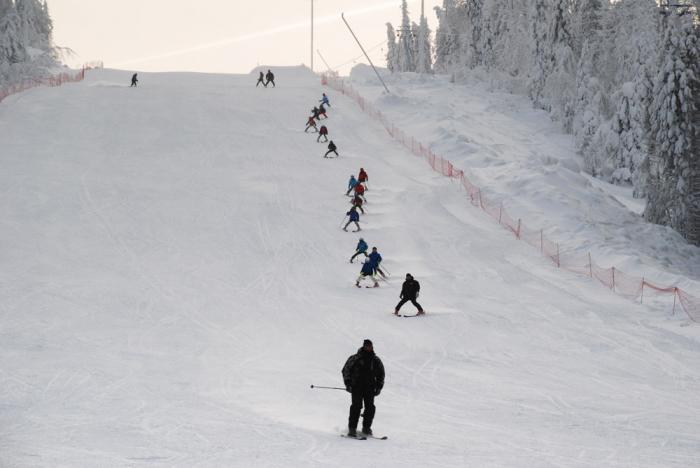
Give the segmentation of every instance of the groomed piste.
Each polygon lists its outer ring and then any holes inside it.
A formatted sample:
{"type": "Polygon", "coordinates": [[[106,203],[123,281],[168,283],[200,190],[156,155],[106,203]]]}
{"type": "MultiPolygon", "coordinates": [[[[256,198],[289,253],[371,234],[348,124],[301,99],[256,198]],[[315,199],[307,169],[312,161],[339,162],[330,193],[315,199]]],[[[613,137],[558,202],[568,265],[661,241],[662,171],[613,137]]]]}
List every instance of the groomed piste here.
{"type": "Polygon", "coordinates": [[[698,402],[700,335],[698,327],[613,294],[586,278],[560,272],[534,249],[526,249],[482,211],[471,206],[457,184],[427,169],[347,98],[321,87],[319,78],[304,68],[261,67],[275,71],[276,88],[255,87],[258,69],[245,76],[181,73],[139,74],[138,88],[129,88],[131,72],[92,70],[84,81],[55,88],[37,88],[7,97],[0,105],[0,266],[0,466],[30,466],[465,467],[594,467],[603,466],[684,467],[700,465],[700,406],[698,402]],[[386,384],[376,403],[374,431],[390,440],[357,442],[337,437],[347,430],[348,393],[310,389],[310,384],[342,387],[341,366],[368,337],[386,367],[386,384]],[[355,288],[359,265],[348,263],[360,236],[381,252],[391,277],[378,288],[355,288]],[[363,166],[371,176],[360,233],[344,232],[339,225],[348,208],[347,179],[363,166]],[[327,146],[304,132],[306,116],[324,91],[333,103],[326,124],[341,156],[323,159],[327,146]],[[425,316],[407,321],[392,314],[406,272],[420,281],[425,316]]]}

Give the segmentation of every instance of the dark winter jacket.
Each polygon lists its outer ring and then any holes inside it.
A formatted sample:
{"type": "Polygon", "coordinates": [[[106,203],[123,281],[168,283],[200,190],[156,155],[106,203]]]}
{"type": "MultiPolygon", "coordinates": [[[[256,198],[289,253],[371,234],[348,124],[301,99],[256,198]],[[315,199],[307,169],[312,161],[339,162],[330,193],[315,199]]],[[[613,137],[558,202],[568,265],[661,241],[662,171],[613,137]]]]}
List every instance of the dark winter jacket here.
{"type": "Polygon", "coordinates": [[[365,275],[373,275],[374,273],[374,268],[371,262],[370,261],[366,261],[363,265],[361,269],[361,273],[365,275]]]}
{"type": "Polygon", "coordinates": [[[328,130],[326,126],[324,125],[322,126],[321,126],[319,131],[320,135],[326,135],[328,134],[328,130]]]}
{"type": "Polygon", "coordinates": [[[382,260],[382,259],[381,255],[377,252],[373,252],[368,255],[368,257],[374,269],[378,268],[379,265],[382,260]]]}
{"type": "Polygon", "coordinates": [[[355,191],[357,195],[362,195],[365,191],[365,189],[363,185],[359,183],[357,183],[354,187],[354,191],[355,191]]]}
{"type": "Polygon", "coordinates": [[[357,245],[356,250],[359,252],[364,252],[368,249],[368,245],[364,240],[360,240],[357,245]]]}
{"type": "Polygon", "coordinates": [[[351,210],[345,214],[349,216],[351,222],[358,222],[359,220],[359,213],[355,210],[351,210]]]}
{"type": "Polygon", "coordinates": [[[319,114],[326,114],[326,110],[323,104],[321,104],[318,110],[319,114]]]}
{"type": "Polygon", "coordinates": [[[361,207],[363,203],[362,199],[359,195],[355,195],[352,201],[353,206],[361,207]]]}
{"type": "Polygon", "coordinates": [[[368,176],[366,172],[363,170],[362,170],[359,172],[358,179],[359,182],[364,182],[368,180],[368,176]]]}
{"type": "Polygon", "coordinates": [[[357,353],[349,357],[342,370],[342,375],[346,388],[351,389],[353,393],[358,392],[371,392],[376,393],[382,390],[384,384],[385,374],[383,363],[377,355],[372,351],[369,352],[360,347],[357,353]]]}
{"type": "Polygon", "coordinates": [[[328,150],[331,151],[336,151],[337,148],[335,144],[331,141],[328,146],[328,150]]]}
{"type": "Polygon", "coordinates": [[[400,297],[410,299],[416,299],[418,294],[420,290],[420,286],[419,282],[412,278],[407,280],[403,283],[401,292],[400,297]]]}
{"type": "Polygon", "coordinates": [[[270,71],[268,71],[266,75],[266,79],[269,81],[274,81],[274,74],[270,71]]]}

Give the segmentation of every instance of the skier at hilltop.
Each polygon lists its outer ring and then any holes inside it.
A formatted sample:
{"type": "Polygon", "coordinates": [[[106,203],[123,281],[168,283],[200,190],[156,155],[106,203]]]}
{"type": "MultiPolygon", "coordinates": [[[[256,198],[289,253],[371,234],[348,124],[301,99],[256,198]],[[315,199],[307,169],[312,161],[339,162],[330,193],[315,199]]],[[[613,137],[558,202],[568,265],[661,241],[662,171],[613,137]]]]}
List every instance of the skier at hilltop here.
{"type": "Polygon", "coordinates": [[[326,94],[324,93],[323,92],[322,98],[319,102],[322,104],[320,105],[325,105],[329,107],[331,106],[329,102],[329,100],[326,94]]]}
{"type": "Polygon", "coordinates": [[[267,84],[265,83],[264,76],[262,71],[260,71],[258,80],[256,84],[256,86],[257,88],[259,84],[263,84],[264,87],[267,87],[267,84]]]}
{"type": "Polygon", "coordinates": [[[136,87],[138,82],[137,73],[134,73],[131,79],[131,83],[130,87],[136,87]]]}
{"type": "Polygon", "coordinates": [[[339,154],[337,152],[337,148],[333,141],[331,140],[329,143],[328,147],[328,151],[325,153],[324,158],[328,158],[328,156],[331,152],[334,153],[338,158],[339,154]]]}
{"type": "Polygon", "coordinates": [[[419,282],[415,280],[411,274],[407,273],[405,282],[403,283],[400,295],[400,301],[395,308],[394,314],[398,315],[401,308],[406,302],[410,301],[418,310],[417,316],[425,313],[421,305],[416,301],[419,295],[420,290],[420,286],[419,282]]]}
{"type": "Polygon", "coordinates": [[[362,266],[360,274],[357,279],[355,285],[359,288],[361,287],[360,282],[367,278],[371,279],[373,282],[373,287],[378,289],[379,285],[375,277],[375,273],[371,259],[367,258],[364,262],[362,266]]]}
{"type": "Polygon", "coordinates": [[[324,142],[328,142],[328,130],[326,126],[324,125],[322,125],[319,130],[319,134],[317,138],[317,142],[320,142],[320,138],[324,136],[325,140],[324,142]]]}
{"type": "Polygon", "coordinates": [[[350,224],[351,223],[355,223],[357,230],[353,231],[354,232],[359,232],[361,229],[359,223],[360,218],[358,213],[355,207],[352,207],[346,214],[349,218],[348,222],[347,222],[343,228],[343,230],[347,232],[347,228],[350,224]]]}
{"type": "Polygon", "coordinates": [[[355,187],[358,183],[357,179],[355,177],[352,173],[348,182],[348,189],[346,193],[347,196],[350,196],[350,193],[355,187]]]}
{"type": "Polygon", "coordinates": [[[352,396],[352,403],[350,407],[348,425],[348,437],[357,437],[357,426],[362,408],[364,403],[362,431],[367,436],[373,436],[371,428],[376,410],[373,399],[380,394],[384,386],[385,372],[381,359],[374,353],[372,340],[365,339],[362,346],[357,353],[348,358],[342,370],[342,375],[346,389],[352,396]]]}
{"type": "Polygon", "coordinates": [[[307,121],[307,125],[305,129],[305,133],[307,133],[310,128],[313,128],[314,132],[318,132],[318,130],[316,126],[316,123],[313,116],[310,116],[307,121]]]}
{"type": "Polygon", "coordinates": [[[273,87],[277,87],[275,85],[274,78],[274,74],[268,69],[267,73],[266,74],[266,81],[265,86],[266,88],[268,84],[272,83],[273,87]]]}
{"type": "Polygon", "coordinates": [[[364,254],[366,259],[368,257],[367,253],[368,245],[364,240],[363,238],[360,238],[356,247],[356,252],[352,255],[350,259],[350,263],[353,263],[353,261],[358,255],[363,254],[364,254]]]}

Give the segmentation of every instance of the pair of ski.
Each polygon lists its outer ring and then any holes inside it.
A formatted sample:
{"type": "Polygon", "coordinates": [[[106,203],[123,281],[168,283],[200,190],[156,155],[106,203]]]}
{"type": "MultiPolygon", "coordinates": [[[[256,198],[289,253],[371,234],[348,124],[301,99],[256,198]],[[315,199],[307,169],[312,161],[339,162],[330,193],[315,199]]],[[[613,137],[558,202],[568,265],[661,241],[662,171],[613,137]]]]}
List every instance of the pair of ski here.
{"type": "Polygon", "coordinates": [[[395,316],[400,317],[404,317],[408,318],[421,316],[426,314],[424,313],[422,314],[407,315],[403,314],[394,314],[395,316]]]}
{"type": "Polygon", "coordinates": [[[389,436],[379,436],[359,434],[356,436],[351,436],[347,434],[341,434],[341,437],[352,439],[361,440],[373,439],[380,440],[387,440],[389,436]]]}

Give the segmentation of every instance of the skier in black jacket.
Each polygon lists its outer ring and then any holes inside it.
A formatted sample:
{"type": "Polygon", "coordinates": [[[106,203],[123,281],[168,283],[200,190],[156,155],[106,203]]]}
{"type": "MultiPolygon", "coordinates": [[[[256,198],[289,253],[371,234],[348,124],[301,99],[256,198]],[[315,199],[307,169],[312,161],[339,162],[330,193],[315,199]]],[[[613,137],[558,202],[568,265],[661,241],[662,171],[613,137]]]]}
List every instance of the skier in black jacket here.
{"type": "Polygon", "coordinates": [[[357,426],[363,404],[364,408],[362,432],[366,435],[372,436],[371,427],[375,413],[374,398],[379,395],[384,385],[385,372],[381,359],[373,352],[373,344],[369,339],[365,339],[362,346],[357,353],[349,357],[342,370],[343,377],[346,389],[352,396],[352,403],[350,407],[348,427],[348,436],[357,438],[357,426]]]}
{"type": "Polygon", "coordinates": [[[130,87],[136,87],[138,82],[137,73],[134,73],[131,80],[131,84],[130,87]]]}
{"type": "Polygon", "coordinates": [[[395,308],[394,314],[398,315],[400,309],[406,302],[410,301],[418,310],[418,316],[425,313],[420,304],[416,300],[419,294],[420,288],[420,284],[415,280],[411,274],[407,273],[405,282],[403,283],[400,295],[401,300],[395,308]]]}
{"type": "Polygon", "coordinates": [[[264,84],[266,88],[271,82],[274,88],[275,86],[274,78],[274,74],[269,70],[268,70],[265,76],[265,77],[267,81],[264,84]]]}
{"type": "Polygon", "coordinates": [[[331,152],[335,154],[337,158],[339,156],[337,152],[337,147],[332,140],[329,143],[328,147],[328,151],[325,153],[324,158],[328,158],[330,156],[328,156],[331,152]]]}
{"type": "Polygon", "coordinates": [[[265,82],[264,76],[262,71],[260,71],[258,80],[256,84],[256,86],[257,88],[259,84],[263,84],[264,87],[267,87],[267,85],[265,82]]]}

